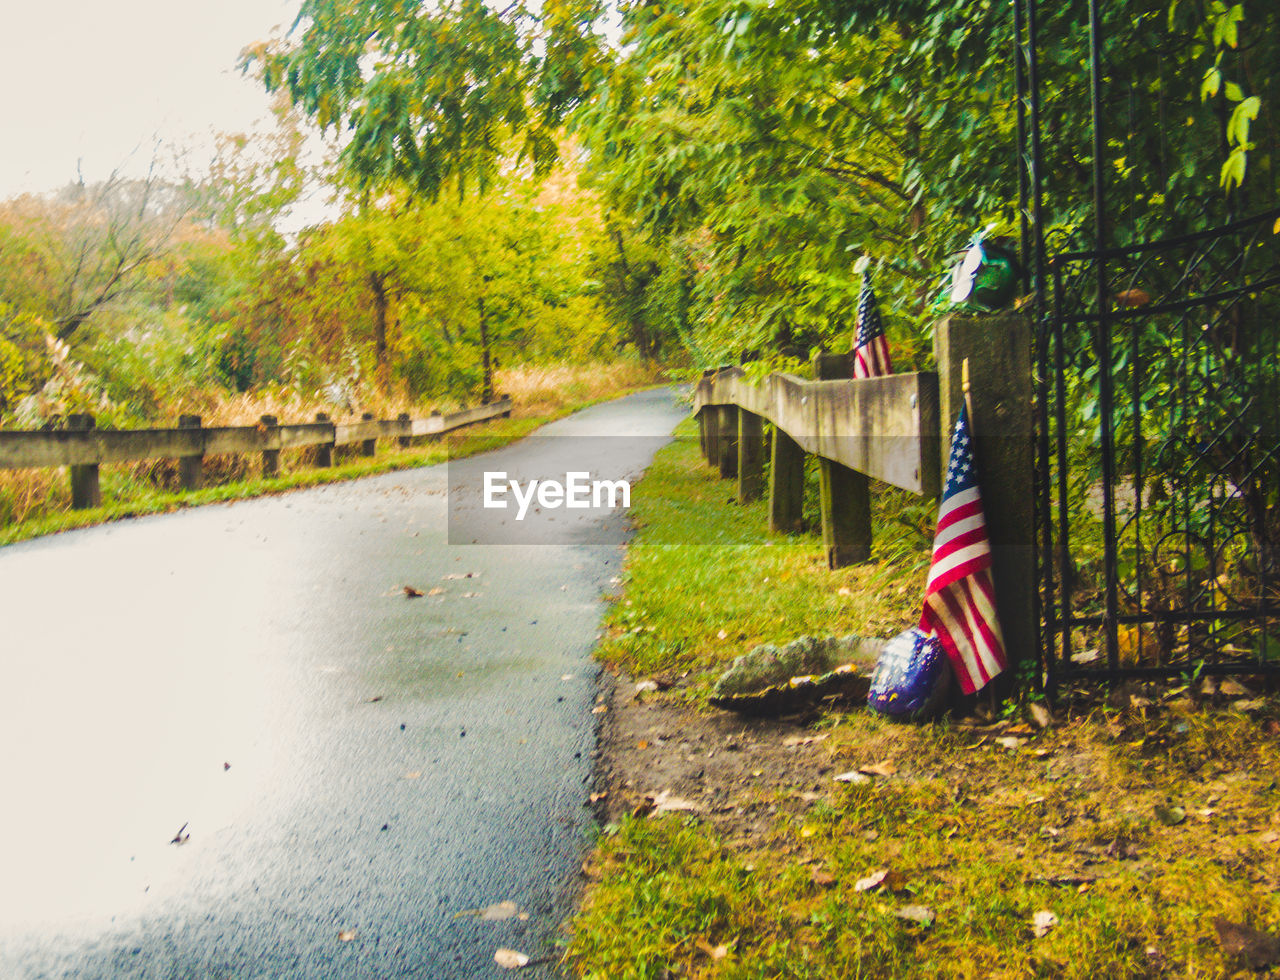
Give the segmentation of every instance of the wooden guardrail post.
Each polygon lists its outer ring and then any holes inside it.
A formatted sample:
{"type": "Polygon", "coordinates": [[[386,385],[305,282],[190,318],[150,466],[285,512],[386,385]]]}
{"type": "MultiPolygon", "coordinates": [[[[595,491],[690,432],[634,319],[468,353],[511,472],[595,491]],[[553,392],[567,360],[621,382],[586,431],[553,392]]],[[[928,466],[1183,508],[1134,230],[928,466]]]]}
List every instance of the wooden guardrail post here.
{"type": "MultiPolygon", "coordinates": [[[[267,448],[262,451],[262,474],[265,479],[276,476],[279,470],[279,450],[267,448]]],[[[260,425],[267,430],[268,440],[271,435],[270,430],[278,428],[278,420],[275,415],[265,414],[260,417],[260,425]]]]}
{"type": "MultiPolygon", "coordinates": [[[[405,449],[411,447],[411,437],[408,435],[403,435],[398,438],[398,444],[401,449],[405,449]]],[[[405,430],[409,430],[410,416],[407,412],[398,414],[397,420],[403,425],[405,430]]]]}
{"type": "Polygon", "coordinates": [[[871,528],[870,497],[867,477],[838,463],[819,458],[820,509],[823,538],[829,568],[833,570],[865,561],[871,556],[871,528]]]}
{"type": "Polygon", "coordinates": [[[737,456],[738,502],[744,504],[759,498],[763,493],[765,443],[764,422],[761,416],[741,408],[738,413],[737,456]]]}
{"type": "MultiPolygon", "coordinates": [[[[72,501],[72,509],[87,509],[100,506],[101,500],[99,477],[99,466],[95,463],[69,466],[72,501]]],[[[67,428],[71,431],[92,431],[96,424],[93,414],[77,413],[68,415],[67,428]]]]}
{"type": "MultiPolygon", "coordinates": [[[[829,568],[833,570],[864,561],[870,557],[872,538],[870,488],[869,477],[832,460],[819,457],[820,505],[822,531],[829,568]]],[[[821,381],[852,379],[852,358],[847,354],[818,354],[813,359],[815,378],[821,381]]]]}
{"type": "Polygon", "coordinates": [[[938,367],[944,475],[951,436],[963,399],[962,362],[969,360],[972,438],[992,555],[996,603],[1009,660],[1034,657],[1036,645],[1034,538],[1034,474],[1030,323],[1021,316],[956,316],[943,317],[935,326],[935,356],[938,367]]]}
{"type": "Polygon", "coordinates": [[[718,415],[716,447],[717,453],[715,463],[722,478],[731,478],[737,476],[738,450],[738,419],[739,409],[732,405],[721,405],[716,410],[718,415]]]}
{"type": "MultiPolygon", "coordinates": [[[[366,439],[361,442],[360,456],[371,457],[375,455],[376,451],[376,439],[366,439]]],[[[362,421],[368,422],[374,419],[373,413],[366,412],[362,414],[362,421]]]]}
{"type": "Polygon", "coordinates": [[[769,490],[769,516],[770,530],[776,533],[793,533],[799,531],[803,523],[804,451],[780,426],[773,426],[769,490]]]}
{"type": "MultiPolygon", "coordinates": [[[[200,454],[180,457],[179,462],[180,483],[183,490],[191,491],[200,489],[203,484],[203,448],[200,454]]],[[[202,425],[202,416],[191,414],[183,414],[179,416],[178,429],[199,430],[202,425]]]]}
{"type": "MultiPolygon", "coordinates": [[[[318,468],[327,468],[333,466],[333,443],[322,443],[315,446],[314,465],[318,468]]],[[[331,419],[328,413],[318,412],[315,416],[315,423],[329,423],[331,419]]]]}
{"type": "Polygon", "coordinates": [[[710,466],[717,466],[719,458],[719,423],[720,417],[719,408],[714,406],[703,407],[699,414],[702,436],[701,442],[705,459],[710,466]]]}

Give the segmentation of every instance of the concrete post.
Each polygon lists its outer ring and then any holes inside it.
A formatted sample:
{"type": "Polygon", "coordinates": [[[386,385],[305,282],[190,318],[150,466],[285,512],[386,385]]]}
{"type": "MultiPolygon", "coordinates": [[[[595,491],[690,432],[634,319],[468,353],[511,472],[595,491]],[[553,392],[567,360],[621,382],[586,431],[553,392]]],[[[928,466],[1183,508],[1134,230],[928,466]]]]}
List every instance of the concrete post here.
{"type": "MultiPolygon", "coordinates": [[[[180,457],[179,464],[180,483],[183,490],[190,491],[201,489],[203,483],[203,451],[198,455],[180,457]]],[[[202,419],[200,415],[183,414],[179,417],[178,428],[199,430],[202,426],[202,419]]]]}
{"type": "MultiPolygon", "coordinates": [[[[90,509],[101,505],[101,496],[99,478],[99,466],[95,464],[82,464],[69,467],[72,502],[73,509],[90,509]]],[[[95,427],[96,423],[93,415],[87,413],[69,414],[67,421],[68,431],[92,431],[95,427]]]]}
{"type": "MultiPolygon", "coordinates": [[[[376,452],[376,438],[363,440],[361,443],[360,455],[367,457],[373,457],[376,452]]],[[[362,414],[362,421],[368,422],[374,420],[374,414],[367,412],[362,414]]]]}
{"type": "Polygon", "coordinates": [[[963,401],[962,363],[969,360],[971,421],[974,450],[992,555],[997,609],[1010,663],[1035,656],[1038,625],[1035,616],[1033,405],[1031,375],[1031,329],[1028,320],[1019,316],[956,316],[945,317],[935,326],[935,356],[938,367],[944,477],[952,432],[963,401]]]}

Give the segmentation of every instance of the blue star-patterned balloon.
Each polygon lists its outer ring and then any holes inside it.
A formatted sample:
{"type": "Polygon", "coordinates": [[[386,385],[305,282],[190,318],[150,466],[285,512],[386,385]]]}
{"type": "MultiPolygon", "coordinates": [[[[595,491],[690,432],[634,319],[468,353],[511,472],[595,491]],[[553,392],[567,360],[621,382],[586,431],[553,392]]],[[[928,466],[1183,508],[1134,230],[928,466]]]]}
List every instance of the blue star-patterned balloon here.
{"type": "Polygon", "coordinates": [[[936,638],[923,632],[918,628],[912,628],[890,639],[882,650],[872,677],[868,698],[869,706],[876,712],[902,719],[914,719],[931,715],[940,707],[946,695],[950,674],[949,661],[943,648],[936,638]]]}

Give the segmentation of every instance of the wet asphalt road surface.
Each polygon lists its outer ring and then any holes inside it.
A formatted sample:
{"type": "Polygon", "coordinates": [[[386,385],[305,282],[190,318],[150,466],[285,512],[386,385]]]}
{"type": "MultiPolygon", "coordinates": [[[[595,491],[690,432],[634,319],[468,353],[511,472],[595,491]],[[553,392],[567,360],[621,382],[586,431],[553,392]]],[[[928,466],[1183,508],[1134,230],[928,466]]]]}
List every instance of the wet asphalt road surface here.
{"type": "MultiPolygon", "coordinates": [[[[570,909],[578,866],[588,844],[597,669],[589,658],[626,532],[622,513],[547,511],[527,544],[460,544],[482,522],[448,524],[475,503],[448,493],[447,467],[441,466],[68,533],[0,549],[0,978],[480,978],[512,975],[493,963],[499,946],[556,960],[555,931],[570,909]],[[522,914],[491,922],[467,912],[512,901],[522,914]],[[405,584],[426,594],[408,599],[405,584]]],[[[590,442],[591,473],[636,477],[685,411],[668,389],[603,404],[543,429],[553,440],[528,440],[484,457],[485,469],[557,475],[593,433],[614,437],[590,442]]],[[[519,975],[551,976],[551,962],[519,975]]]]}

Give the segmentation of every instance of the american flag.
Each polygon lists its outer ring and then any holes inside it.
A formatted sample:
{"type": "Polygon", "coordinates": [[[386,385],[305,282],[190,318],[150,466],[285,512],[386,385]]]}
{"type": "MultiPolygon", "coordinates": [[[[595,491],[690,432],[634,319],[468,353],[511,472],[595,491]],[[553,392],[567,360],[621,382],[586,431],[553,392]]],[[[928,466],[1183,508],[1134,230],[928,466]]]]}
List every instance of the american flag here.
{"type": "Polygon", "coordinates": [[[990,548],[974,461],[967,409],[962,407],[953,435],[944,491],[937,525],[920,629],[935,634],[948,654],[964,693],[969,694],[983,687],[1008,665],[995,607],[990,548]]]}
{"type": "Polygon", "coordinates": [[[874,291],[871,285],[869,273],[863,272],[856,322],[856,333],[854,355],[854,378],[866,378],[887,375],[893,373],[887,341],[877,306],[874,291]]]}

